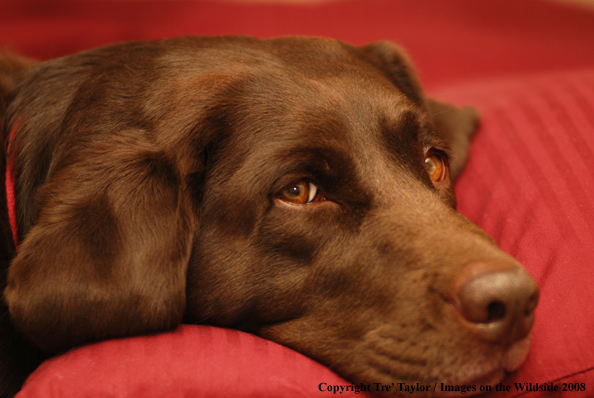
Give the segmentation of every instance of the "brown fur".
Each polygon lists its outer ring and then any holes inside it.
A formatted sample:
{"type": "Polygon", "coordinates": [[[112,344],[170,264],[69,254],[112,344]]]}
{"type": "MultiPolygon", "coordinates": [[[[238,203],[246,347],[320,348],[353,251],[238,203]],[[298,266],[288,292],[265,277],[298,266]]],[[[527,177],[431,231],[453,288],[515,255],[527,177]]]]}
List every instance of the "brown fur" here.
{"type": "Polygon", "coordinates": [[[456,212],[452,181],[461,171],[478,118],[472,109],[461,110],[425,98],[404,54],[388,41],[357,47],[328,39],[288,38],[263,41],[246,37],[194,38],[119,44],[35,65],[21,77],[19,72],[5,73],[7,109],[4,138],[18,125],[13,142],[20,249],[16,257],[10,239],[4,202],[2,248],[6,307],[0,320],[0,363],[1,397],[9,397],[45,354],[101,339],[168,330],[183,322],[211,324],[244,329],[301,351],[353,381],[383,382],[466,383],[491,373],[503,374],[503,358],[518,338],[490,341],[452,313],[452,293],[467,264],[495,263],[506,269],[520,267],[483,232],[456,212]],[[315,183],[329,200],[309,205],[289,205],[278,197],[283,188],[302,179],[315,183]],[[434,184],[425,170],[424,159],[429,149],[451,160],[451,174],[434,184]],[[32,351],[17,372],[11,370],[23,351],[32,351]],[[18,350],[6,346],[9,339],[18,340],[18,350]]]}

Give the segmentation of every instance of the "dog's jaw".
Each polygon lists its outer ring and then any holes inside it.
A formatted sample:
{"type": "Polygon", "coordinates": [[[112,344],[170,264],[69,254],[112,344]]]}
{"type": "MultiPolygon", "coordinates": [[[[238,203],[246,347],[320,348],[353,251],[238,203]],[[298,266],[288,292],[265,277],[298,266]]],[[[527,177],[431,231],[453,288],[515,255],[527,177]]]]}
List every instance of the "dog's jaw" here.
{"type": "MultiPolygon", "coordinates": [[[[507,375],[514,372],[520,368],[527,358],[532,336],[532,332],[528,336],[521,340],[516,342],[509,347],[505,349],[501,358],[495,356],[481,367],[475,368],[473,374],[465,375],[461,373],[460,378],[454,382],[442,382],[446,385],[461,386],[476,386],[476,391],[469,390],[465,395],[469,396],[481,394],[481,387],[490,387],[491,391],[495,391],[496,384],[501,382],[507,375]]],[[[460,392],[440,392],[437,387],[433,397],[444,397],[459,396],[460,392]]]]}

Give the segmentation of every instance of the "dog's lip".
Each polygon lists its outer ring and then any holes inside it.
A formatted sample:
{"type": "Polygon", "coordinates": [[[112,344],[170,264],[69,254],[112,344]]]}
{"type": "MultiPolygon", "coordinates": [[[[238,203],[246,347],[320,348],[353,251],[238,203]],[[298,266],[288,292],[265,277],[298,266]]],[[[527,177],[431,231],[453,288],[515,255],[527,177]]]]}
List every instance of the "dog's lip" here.
{"type": "Polygon", "coordinates": [[[504,379],[507,373],[504,369],[498,368],[490,372],[471,381],[468,384],[479,386],[484,385],[484,386],[488,385],[493,386],[497,383],[504,379]]]}
{"type": "MultiPolygon", "coordinates": [[[[475,386],[477,391],[469,391],[464,395],[469,396],[481,394],[479,386],[490,386],[493,391],[495,386],[511,373],[517,370],[522,364],[526,358],[531,339],[531,335],[513,344],[507,348],[499,361],[478,374],[473,375],[463,381],[459,380],[454,382],[443,382],[443,384],[447,384],[461,386],[475,386]]],[[[437,392],[432,396],[439,397],[461,396],[458,392],[437,392]]]]}
{"type": "Polygon", "coordinates": [[[524,338],[516,342],[509,347],[506,351],[503,358],[502,364],[504,369],[508,372],[512,372],[517,370],[523,364],[526,359],[528,355],[532,337],[532,331],[524,338]]]}
{"type": "MultiPolygon", "coordinates": [[[[483,355],[474,355],[468,358],[464,366],[459,373],[441,377],[437,375],[430,379],[424,379],[429,384],[435,384],[438,389],[441,383],[448,385],[464,386],[473,385],[477,387],[477,391],[473,393],[467,392],[468,396],[480,393],[479,387],[489,385],[493,390],[497,383],[501,382],[510,374],[518,370],[525,361],[528,355],[532,336],[532,331],[527,336],[520,340],[508,345],[501,344],[483,355]]],[[[435,392],[435,397],[442,397],[451,396],[451,393],[439,393],[435,392]]],[[[381,355],[390,357],[384,353],[381,355]]]]}
{"type": "Polygon", "coordinates": [[[484,385],[489,385],[493,387],[496,383],[500,382],[509,374],[517,371],[524,362],[528,354],[531,340],[532,332],[526,337],[508,347],[498,365],[486,371],[480,375],[472,377],[470,381],[457,384],[484,385]]]}

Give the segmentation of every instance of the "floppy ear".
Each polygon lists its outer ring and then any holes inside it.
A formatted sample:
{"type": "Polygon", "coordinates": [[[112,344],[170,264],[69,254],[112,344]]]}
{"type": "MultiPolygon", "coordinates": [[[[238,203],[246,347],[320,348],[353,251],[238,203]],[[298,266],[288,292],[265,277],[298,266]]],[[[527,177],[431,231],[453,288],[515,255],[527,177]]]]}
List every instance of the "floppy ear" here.
{"type": "Polygon", "coordinates": [[[432,99],[427,99],[427,106],[435,126],[438,131],[450,144],[453,154],[450,171],[453,179],[456,180],[461,173],[466,163],[470,146],[471,139],[477,131],[479,126],[480,120],[478,111],[474,108],[470,107],[458,107],[432,99]]]}
{"type": "Polygon", "coordinates": [[[140,138],[143,134],[123,131],[118,135],[73,152],[37,194],[37,221],[28,233],[9,269],[7,286],[4,296],[15,324],[40,347],[49,351],[57,351],[92,340],[165,330],[176,327],[182,319],[185,307],[185,279],[191,248],[193,225],[191,206],[174,161],[161,151],[140,138]]]}
{"type": "Polygon", "coordinates": [[[364,46],[358,47],[359,53],[365,60],[383,72],[401,92],[407,96],[415,105],[424,106],[425,101],[422,89],[414,70],[413,64],[402,48],[389,41],[379,41],[364,46]]]}
{"type": "Polygon", "coordinates": [[[454,106],[425,97],[411,61],[403,50],[392,42],[386,41],[380,41],[357,48],[365,60],[384,72],[394,85],[414,103],[419,106],[427,109],[439,133],[450,143],[453,153],[453,160],[451,166],[451,173],[453,180],[459,176],[466,162],[471,138],[477,130],[479,123],[479,114],[474,108],[468,107],[458,108],[454,106]]]}

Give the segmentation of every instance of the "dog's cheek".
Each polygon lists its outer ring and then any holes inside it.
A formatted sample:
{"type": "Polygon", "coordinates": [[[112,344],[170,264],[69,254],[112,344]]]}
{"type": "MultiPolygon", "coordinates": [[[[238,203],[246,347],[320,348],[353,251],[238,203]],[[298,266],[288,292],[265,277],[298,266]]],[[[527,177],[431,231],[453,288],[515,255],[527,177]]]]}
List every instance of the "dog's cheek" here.
{"type": "MultiPolygon", "coordinates": [[[[259,250],[275,263],[280,263],[284,264],[284,269],[293,266],[306,266],[314,260],[315,255],[319,248],[328,238],[317,231],[308,230],[298,221],[292,220],[287,222],[285,226],[271,225],[267,225],[262,228],[255,241],[259,250]]],[[[270,265],[262,265],[267,268],[274,268],[270,265]]]]}
{"type": "Polygon", "coordinates": [[[266,324],[301,316],[305,299],[309,292],[304,290],[308,275],[318,261],[318,256],[322,247],[331,246],[333,240],[340,239],[343,234],[334,219],[339,214],[335,209],[315,214],[296,210],[274,209],[259,218],[259,223],[244,227],[237,217],[219,217],[209,216],[209,222],[204,223],[194,248],[188,271],[186,320],[201,322],[204,318],[209,322],[225,325],[241,323],[266,324]]]}
{"type": "MultiPolygon", "coordinates": [[[[459,353],[458,346],[463,345],[465,336],[461,336],[452,324],[448,325],[436,294],[428,288],[436,277],[434,273],[422,271],[407,274],[395,264],[388,264],[375,256],[371,251],[350,256],[329,252],[318,259],[319,263],[316,270],[308,273],[305,285],[310,287],[305,298],[303,311],[300,317],[260,328],[257,333],[266,338],[279,342],[303,353],[330,367],[351,381],[368,383],[373,382],[391,383],[404,375],[410,379],[420,381],[430,379],[430,371],[449,367],[448,358],[456,358],[459,353]],[[385,272],[391,268],[394,272],[385,272]]],[[[476,360],[468,355],[465,359],[476,360]]]]}
{"type": "Polygon", "coordinates": [[[441,261],[431,260],[401,242],[407,242],[407,233],[388,228],[364,228],[357,234],[342,233],[333,241],[328,241],[316,252],[315,261],[308,266],[304,285],[308,287],[301,316],[273,325],[267,325],[258,330],[258,334],[296,349],[331,367],[350,380],[369,382],[394,382],[393,377],[408,375],[411,380],[426,380],[436,377],[429,372],[440,371],[445,372],[453,365],[459,366],[462,361],[477,361],[478,354],[470,352],[477,348],[481,354],[489,351],[485,348],[474,345],[462,353],[459,348],[472,339],[461,331],[444,310],[444,296],[450,283],[439,268],[455,260],[441,254],[441,261]]]}

